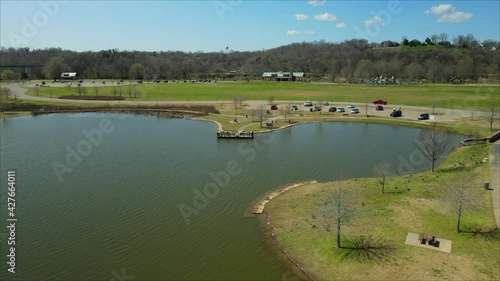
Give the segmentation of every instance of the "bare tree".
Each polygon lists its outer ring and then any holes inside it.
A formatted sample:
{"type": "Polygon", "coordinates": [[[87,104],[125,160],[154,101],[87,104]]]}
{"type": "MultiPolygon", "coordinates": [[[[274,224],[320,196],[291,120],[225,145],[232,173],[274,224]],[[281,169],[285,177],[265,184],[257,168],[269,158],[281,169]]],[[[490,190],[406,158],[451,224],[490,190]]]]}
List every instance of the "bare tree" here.
{"type": "MultiPolygon", "coordinates": [[[[334,189],[331,194],[329,199],[324,202],[325,206],[323,215],[329,223],[331,220],[335,226],[336,224],[336,248],[342,248],[341,241],[341,227],[349,221],[354,210],[351,206],[351,204],[349,201],[349,192],[345,190],[342,186],[334,186],[334,189]]],[[[328,222],[326,226],[328,232],[331,226],[328,222]]]]}
{"type": "Polygon", "coordinates": [[[321,96],[318,100],[318,102],[320,110],[319,109],[320,112],[320,116],[322,112],[323,101],[323,99],[321,96]]]}
{"type": "MultiPolygon", "coordinates": [[[[99,95],[98,94],[98,89],[97,85],[94,86],[95,96],[99,95]]],[[[113,92],[116,97],[116,91],[114,86],[112,86],[113,92]]]]}
{"type": "Polygon", "coordinates": [[[385,193],[385,189],[384,191],[386,179],[389,176],[390,172],[390,163],[385,161],[381,162],[380,162],[375,166],[374,170],[377,176],[381,179],[380,183],[382,186],[382,193],[385,193]]]}
{"type": "Polygon", "coordinates": [[[450,206],[457,216],[457,232],[460,232],[461,216],[466,210],[472,210],[476,208],[480,205],[480,201],[476,189],[475,191],[471,182],[468,178],[460,177],[455,181],[444,188],[444,199],[450,206]]]}
{"type": "Polygon", "coordinates": [[[431,35],[430,39],[432,43],[436,44],[438,42],[439,36],[440,35],[434,34],[432,35],[431,35]]]}
{"type": "Polygon", "coordinates": [[[258,114],[259,114],[260,126],[261,127],[262,127],[263,117],[263,106],[261,103],[260,108],[258,114]]]}
{"type": "Polygon", "coordinates": [[[269,104],[272,105],[274,103],[275,99],[275,97],[273,96],[269,96],[268,99],[269,104]]]}
{"type": "Polygon", "coordinates": [[[432,172],[434,172],[435,162],[442,156],[446,153],[449,142],[447,133],[443,131],[433,130],[429,130],[425,132],[420,140],[415,141],[415,144],[418,149],[426,158],[432,162],[432,172]]]}
{"type": "Polygon", "coordinates": [[[481,117],[481,118],[489,123],[489,131],[491,132],[493,128],[493,124],[496,120],[500,120],[500,115],[498,111],[498,109],[496,105],[491,105],[490,108],[489,107],[487,111],[482,112],[481,117]]]}
{"type": "Polygon", "coordinates": [[[239,98],[238,96],[234,96],[233,101],[235,112],[236,116],[238,114],[238,110],[239,98]]]}
{"type": "Polygon", "coordinates": [[[447,33],[440,33],[439,36],[440,42],[444,42],[448,40],[448,36],[447,33]]]}
{"type": "Polygon", "coordinates": [[[5,107],[5,102],[8,101],[8,97],[11,92],[12,91],[8,88],[5,88],[1,87],[0,90],[0,113],[4,113],[5,107]]]}
{"type": "Polygon", "coordinates": [[[289,105],[285,105],[284,110],[284,121],[286,124],[287,120],[287,115],[290,108],[290,107],[289,105]]]}

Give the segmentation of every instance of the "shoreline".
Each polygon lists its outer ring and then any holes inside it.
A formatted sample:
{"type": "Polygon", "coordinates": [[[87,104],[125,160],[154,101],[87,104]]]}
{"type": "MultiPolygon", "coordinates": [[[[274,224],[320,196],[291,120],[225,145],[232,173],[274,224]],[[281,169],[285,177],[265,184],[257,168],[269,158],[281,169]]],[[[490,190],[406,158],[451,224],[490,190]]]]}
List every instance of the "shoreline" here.
{"type": "Polygon", "coordinates": [[[256,215],[261,214],[263,213],[266,205],[268,203],[274,198],[294,188],[306,185],[314,184],[318,182],[314,180],[315,181],[311,181],[298,183],[291,185],[270,193],[264,196],[264,199],[260,200],[259,203],[254,206],[252,210],[252,214],[256,215]]]}

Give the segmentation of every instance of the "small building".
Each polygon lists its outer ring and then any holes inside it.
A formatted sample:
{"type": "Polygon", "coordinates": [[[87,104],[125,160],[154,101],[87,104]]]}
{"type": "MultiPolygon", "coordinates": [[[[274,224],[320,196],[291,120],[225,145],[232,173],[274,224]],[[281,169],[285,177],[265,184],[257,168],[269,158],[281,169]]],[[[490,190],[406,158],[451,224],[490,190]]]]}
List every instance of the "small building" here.
{"type": "Polygon", "coordinates": [[[304,72],[286,72],[280,71],[278,72],[264,72],[262,76],[263,81],[264,80],[271,81],[273,80],[278,81],[301,81],[304,77],[304,72]]]}
{"type": "Polygon", "coordinates": [[[62,81],[63,80],[64,80],[68,79],[73,80],[77,79],[77,73],[75,72],[63,72],[60,77],[62,81]]]}

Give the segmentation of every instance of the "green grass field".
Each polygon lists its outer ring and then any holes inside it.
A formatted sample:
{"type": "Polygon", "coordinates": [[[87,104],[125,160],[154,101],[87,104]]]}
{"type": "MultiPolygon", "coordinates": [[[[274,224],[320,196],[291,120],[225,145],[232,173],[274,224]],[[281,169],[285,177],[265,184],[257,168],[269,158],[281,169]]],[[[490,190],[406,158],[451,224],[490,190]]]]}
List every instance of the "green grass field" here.
{"type": "MultiPolygon", "coordinates": [[[[379,99],[387,100],[392,105],[410,105],[431,107],[433,104],[437,107],[466,109],[471,108],[479,109],[500,102],[500,85],[459,85],[437,84],[411,85],[363,85],[312,83],[297,82],[291,83],[281,82],[230,82],[208,83],[153,83],[137,84],[137,98],[129,96],[129,85],[121,85],[110,86],[108,81],[106,86],[86,87],[86,95],[96,95],[96,88],[99,96],[111,96],[120,94],[128,99],[134,100],[211,101],[233,100],[237,96],[241,96],[247,100],[266,100],[273,95],[277,101],[284,101],[288,100],[300,102],[307,100],[316,101],[320,100],[332,102],[366,102],[370,103],[374,100],[379,99]]],[[[40,88],[38,95],[45,97],[57,97],[67,95],[79,95],[77,87],[48,87],[40,88]]],[[[33,88],[29,88],[28,95],[37,95],[33,88]]]]}
{"type": "Polygon", "coordinates": [[[286,251],[319,280],[498,280],[500,276],[500,233],[496,227],[492,205],[491,191],[481,190],[483,182],[489,178],[488,164],[479,163],[484,157],[488,157],[489,145],[456,148],[435,173],[427,172],[406,176],[389,178],[386,184],[386,193],[382,195],[379,179],[371,178],[308,185],[294,189],[275,198],[266,206],[266,210],[270,213],[276,236],[286,251]],[[335,228],[328,232],[324,227],[325,223],[320,213],[322,202],[327,196],[333,185],[341,185],[351,191],[351,207],[356,209],[350,222],[342,228],[342,245],[348,245],[348,241],[362,235],[385,241],[395,249],[371,260],[367,259],[357,260],[350,257],[345,257],[346,249],[335,249],[335,228]],[[442,199],[442,187],[453,182],[462,172],[471,175],[482,204],[478,209],[466,212],[462,217],[462,233],[456,233],[456,216],[442,199]],[[452,241],[452,253],[446,253],[405,245],[405,239],[408,232],[419,233],[430,232],[439,237],[452,241]],[[483,233],[474,233],[467,231],[481,228],[483,233]],[[489,233],[483,231],[490,229],[497,230],[489,233]],[[463,166],[454,166],[460,162],[463,166]]]}

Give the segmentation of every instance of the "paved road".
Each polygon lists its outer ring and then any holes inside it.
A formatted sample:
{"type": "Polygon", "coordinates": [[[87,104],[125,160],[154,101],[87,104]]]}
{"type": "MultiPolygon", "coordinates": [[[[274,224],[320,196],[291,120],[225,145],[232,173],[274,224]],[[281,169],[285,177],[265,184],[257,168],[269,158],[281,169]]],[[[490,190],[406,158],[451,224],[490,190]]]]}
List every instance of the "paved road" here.
{"type": "Polygon", "coordinates": [[[497,225],[500,229],[500,139],[491,145],[490,156],[490,172],[491,176],[490,183],[490,188],[492,189],[493,195],[492,193],[494,212],[495,216],[497,225]]]}
{"type": "MultiPolygon", "coordinates": [[[[103,103],[115,105],[130,105],[183,104],[206,104],[215,105],[224,103],[232,105],[233,101],[144,101],[133,101],[129,100],[119,101],[99,101],[79,100],[78,103],[85,103],[94,104],[103,103]]],[[[465,118],[470,118],[472,111],[440,108],[435,108],[435,121],[442,122],[454,121],[465,118]]],[[[28,90],[17,83],[12,83],[7,85],[16,96],[21,99],[30,100],[47,101],[65,103],[71,103],[76,102],[73,100],[67,100],[33,96],[25,94],[28,90]]],[[[417,120],[418,114],[425,112],[432,114],[432,109],[428,107],[402,106],[403,116],[398,118],[410,120],[417,120]]],[[[399,107],[396,105],[387,105],[383,111],[376,111],[374,104],[368,104],[368,115],[374,116],[388,117],[393,107],[399,107]]],[[[279,101],[277,103],[280,108],[285,106],[294,104],[299,106],[299,110],[294,114],[309,112],[309,107],[304,107],[302,103],[295,101],[279,101]]],[[[254,101],[246,101],[247,109],[258,109],[263,108],[267,110],[269,107],[267,101],[254,101]]],[[[357,107],[360,112],[358,116],[364,116],[366,112],[366,103],[349,103],[357,107]]],[[[341,107],[345,107],[348,114],[351,110],[347,108],[348,103],[342,102],[338,102],[331,106],[341,107]]],[[[322,111],[326,112],[330,106],[324,106],[322,111]]],[[[473,116],[479,116],[480,112],[475,111],[473,116]]],[[[432,122],[430,119],[423,122],[432,122]]]]}

